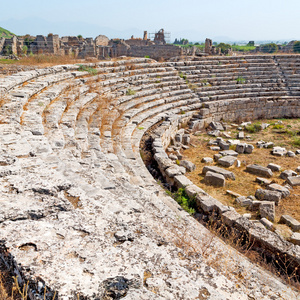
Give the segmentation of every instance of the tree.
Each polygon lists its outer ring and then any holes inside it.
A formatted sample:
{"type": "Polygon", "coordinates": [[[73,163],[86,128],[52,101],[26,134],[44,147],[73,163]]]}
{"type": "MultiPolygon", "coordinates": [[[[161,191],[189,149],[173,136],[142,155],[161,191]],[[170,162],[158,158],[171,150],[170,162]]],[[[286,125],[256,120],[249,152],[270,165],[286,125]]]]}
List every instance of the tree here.
{"type": "Polygon", "coordinates": [[[262,45],[261,47],[261,51],[265,53],[276,53],[278,50],[278,46],[274,43],[270,43],[268,44],[262,45]]]}
{"type": "Polygon", "coordinates": [[[293,46],[293,51],[297,53],[300,53],[300,41],[296,41],[293,46]]]}
{"type": "Polygon", "coordinates": [[[222,53],[228,52],[226,51],[231,48],[231,45],[223,43],[221,43],[216,46],[219,48],[220,48],[222,53]]]}

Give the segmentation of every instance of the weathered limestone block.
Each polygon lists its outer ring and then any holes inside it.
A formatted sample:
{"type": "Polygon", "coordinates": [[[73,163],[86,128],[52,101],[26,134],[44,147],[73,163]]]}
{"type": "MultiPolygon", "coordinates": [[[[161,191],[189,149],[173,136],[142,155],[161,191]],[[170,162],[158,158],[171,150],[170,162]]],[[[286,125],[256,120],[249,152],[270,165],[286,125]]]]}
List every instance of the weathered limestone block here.
{"type": "Polygon", "coordinates": [[[244,196],[241,196],[237,198],[234,200],[234,204],[235,203],[243,207],[249,207],[251,206],[253,201],[251,199],[244,196]]]}
{"type": "Polygon", "coordinates": [[[286,224],[291,227],[293,231],[299,231],[300,229],[300,222],[299,222],[295,219],[292,217],[288,215],[282,215],[280,219],[280,223],[282,223],[286,224]]]}
{"type": "Polygon", "coordinates": [[[190,135],[188,134],[184,134],[182,137],[182,141],[183,145],[189,145],[190,143],[190,135]]]}
{"type": "Polygon", "coordinates": [[[275,171],[280,171],[281,167],[282,166],[276,165],[278,164],[269,163],[267,167],[267,168],[272,169],[270,170],[277,172],[275,171]]]}
{"type": "Polygon", "coordinates": [[[289,189],[278,184],[273,183],[273,184],[268,185],[267,188],[269,190],[277,191],[281,193],[282,194],[282,198],[286,198],[287,197],[291,194],[290,193],[289,189]]]}
{"type": "Polygon", "coordinates": [[[256,164],[251,164],[253,165],[249,165],[246,167],[246,171],[252,174],[261,176],[269,178],[273,176],[273,174],[271,170],[269,169],[256,164]]]}
{"type": "Polygon", "coordinates": [[[213,159],[209,157],[206,157],[202,158],[201,162],[206,163],[212,163],[213,161],[213,159]]]}
{"type": "Polygon", "coordinates": [[[186,176],[182,175],[178,175],[174,177],[174,181],[177,188],[184,188],[190,185],[194,185],[193,184],[186,176]]]}
{"type": "Polygon", "coordinates": [[[233,156],[237,157],[238,155],[238,153],[236,151],[232,150],[223,150],[225,151],[220,151],[220,154],[223,156],[233,156]]]}
{"type": "Polygon", "coordinates": [[[291,170],[287,170],[283,171],[280,175],[280,178],[286,180],[288,177],[297,176],[297,173],[295,171],[291,170]]]}
{"type": "Polygon", "coordinates": [[[300,184],[300,177],[299,175],[297,176],[289,176],[286,181],[289,185],[293,187],[294,186],[299,186],[300,184]]]}
{"type": "Polygon", "coordinates": [[[261,177],[257,177],[256,179],[256,183],[257,182],[262,185],[267,185],[271,184],[271,180],[266,179],[261,177]]]}
{"type": "Polygon", "coordinates": [[[261,189],[257,189],[255,195],[255,196],[258,200],[262,200],[275,202],[275,203],[277,206],[282,197],[282,194],[280,192],[268,190],[261,189]]]}
{"type": "Polygon", "coordinates": [[[223,150],[229,150],[230,145],[224,141],[223,140],[219,142],[219,147],[223,150]]]}
{"type": "Polygon", "coordinates": [[[290,241],[294,244],[300,246],[300,233],[296,232],[294,232],[290,238],[290,241]]]}
{"type": "Polygon", "coordinates": [[[275,202],[269,202],[263,201],[260,203],[259,210],[259,211],[261,218],[266,218],[271,221],[274,222],[275,218],[275,202]]]}
{"type": "Polygon", "coordinates": [[[182,175],[185,174],[186,171],[185,168],[177,165],[174,165],[170,167],[165,170],[166,175],[170,178],[173,178],[178,175],[182,175]]]}
{"type": "Polygon", "coordinates": [[[218,161],[218,165],[219,164],[225,167],[229,167],[233,165],[237,159],[236,157],[232,156],[223,156],[225,157],[221,157],[218,161]]]}
{"type": "Polygon", "coordinates": [[[209,171],[214,172],[212,173],[217,173],[222,175],[227,179],[235,180],[235,175],[231,172],[222,168],[215,166],[205,166],[202,171],[203,174],[205,174],[209,171]]]}
{"type": "Polygon", "coordinates": [[[211,122],[209,125],[210,128],[211,126],[212,130],[216,130],[223,131],[224,129],[223,125],[219,122],[211,122]]]}
{"type": "Polygon", "coordinates": [[[245,149],[244,153],[249,154],[251,154],[253,152],[254,148],[254,146],[250,144],[247,144],[245,148],[245,149]]]}
{"type": "Polygon", "coordinates": [[[222,219],[225,225],[232,227],[235,223],[237,220],[241,218],[241,215],[234,210],[230,210],[222,214],[222,219]]]}
{"type": "Polygon", "coordinates": [[[294,157],[297,155],[292,151],[288,151],[286,155],[289,157],[294,157]]]}
{"type": "Polygon", "coordinates": [[[260,222],[269,230],[273,230],[274,228],[274,227],[273,223],[268,220],[269,219],[263,218],[259,220],[261,221],[260,222]]]}
{"type": "Polygon", "coordinates": [[[272,154],[276,156],[282,156],[286,155],[287,151],[285,148],[281,147],[273,147],[272,154]]]}
{"type": "Polygon", "coordinates": [[[196,169],[196,165],[193,163],[189,161],[185,160],[181,160],[180,162],[180,166],[182,166],[189,172],[191,172],[195,170],[196,169]]]}
{"type": "Polygon", "coordinates": [[[189,185],[185,187],[185,191],[190,198],[192,198],[196,196],[197,194],[202,195],[207,195],[206,192],[199,187],[194,184],[190,184],[192,185],[189,185]]]}
{"type": "Polygon", "coordinates": [[[206,173],[204,179],[205,183],[211,185],[219,187],[221,187],[225,186],[225,177],[223,175],[209,171],[207,172],[206,173]]]}
{"type": "Polygon", "coordinates": [[[246,144],[244,143],[240,143],[242,144],[237,144],[236,147],[235,151],[240,154],[243,154],[245,152],[246,144]]]}

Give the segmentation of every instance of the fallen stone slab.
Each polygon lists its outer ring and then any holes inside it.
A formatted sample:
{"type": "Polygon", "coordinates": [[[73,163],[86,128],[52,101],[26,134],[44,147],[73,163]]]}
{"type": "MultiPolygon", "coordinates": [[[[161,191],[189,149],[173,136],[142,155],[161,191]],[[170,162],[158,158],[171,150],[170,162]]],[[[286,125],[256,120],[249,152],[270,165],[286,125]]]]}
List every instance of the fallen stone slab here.
{"type": "Polygon", "coordinates": [[[237,198],[236,198],[234,202],[235,203],[243,207],[249,207],[251,206],[253,201],[245,196],[241,196],[237,198]]]}
{"type": "Polygon", "coordinates": [[[277,206],[282,197],[282,194],[279,192],[270,190],[258,189],[257,188],[255,195],[255,196],[258,200],[262,200],[275,202],[275,203],[277,206]]]}
{"type": "Polygon", "coordinates": [[[205,166],[202,171],[203,174],[205,174],[209,171],[223,175],[226,178],[224,179],[228,179],[235,180],[235,176],[232,172],[222,168],[215,166],[205,166]]]}
{"type": "Polygon", "coordinates": [[[239,143],[241,144],[237,144],[235,150],[237,153],[242,154],[245,152],[246,144],[244,143],[239,143]]]}
{"type": "Polygon", "coordinates": [[[219,151],[222,149],[218,146],[213,146],[209,148],[213,151],[219,151]]]}
{"type": "Polygon", "coordinates": [[[237,157],[238,155],[238,153],[236,151],[232,150],[226,150],[218,152],[223,156],[233,156],[237,157]]]}
{"type": "Polygon", "coordinates": [[[274,202],[262,201],[259,206],[259,211],[261,218],[265,218],[273,222],[274,222],[275,218],[275,204],[274,202]]]}
{"type": "Polygon", "coordinates": [[[212,130],[216,130],[223,131],[224,129],[223,125],[219,122],[211,122],[209,125],[210,128],[211,126],[212,130]]]}
{"type": "Polygon", "coordinates": [[[195,170],[196,169],[196,165],[193,163],[189,161],[185,160],[181,160],[180,162],[180,166],[182,166],[189,172],[191,172],[195,170]]]}
{"type": "Polygon", "coordinates": [[[165,170],[166,175],[171,178],[172,178],[178,175],[181,175],[185,174],[186,170],[184,167],[181,167],[177,165],[174,165],[170,167],[165,170]]]}
{"type": "Polygon", "coordinates": [[[212,163],[213,161],[213,159],[209,157],[206,157],[202,158],[201,162],[204,163],[212,163]]]}
{"type": "Polygon", "coordinates": [[[273,183],[269,185],[268,184],[267,189],[270,190],[277,191],[281,193],[282,194],[282,198],[285,198],[289,196],[290,194],[289,188],[288,190],[287,188],[275,183],[273,183]]]}
{"type": "Polygon", "coordinates": [[[243,131],[239,131],[241,132],[238,132],[237,137],[239,139],[244,139],[245,137],[245,135],[243,131]]]}
{"type": "Polygon", "coordinates": [[[222,165],[224,167],[229,167],[233,165],[237,159],[236,157],[232,156],[223,156],[225,157],[221,157],[218,161],[218,164],[222,165]]]}
{"type": "Polygon", "coordinates": [[[286,155],[289,157],[294,157],[297,155],[292,151],[288,151],[286,155]]]}
{"type": "Polygon", "coordinates": [[[290,240],[291,242],[296,245],[300,246],[300,233],[295,232],[291,235],[290,240]]]}
{"type": "Polygon", "coordinates": [[[297,176],[297,173],[295,171],[291,170],[286,170],[282,172],[279,177],[282,179],[286,180],[288,177],[297,176]]]}
{"type": "Polygon", "coordinates": [[[264,178],[258,177],[256,178],[256,182],[257,182],[262,185],[267,185],[271,184],[271,180],[269,180],[264,178]]]}
{"type": "Polygon", "coordinates": [[[230,145],[224,141],[220,141],[219,143],[219,147],[223,150],[229,150],[230,145]]]}
{"type": "Polygon", "coordinates": [[[292,217],[288,215],[282,215],[279,222],[287,225],[292,228],[293,231],[299,231],[300,229],[300,222],[295,219],[292,217]]]}
{"type": "Polygon", "coordinates": [[[222,219],[224,224],[231,227],[234,225],[237,220],[241,218],[241,215],[237,212],[234,210],[230,210],[222,214],[222,219]]]}
{"type": "Polygon", "coordinates": [[[256,164],[251,164],[253,165],[249,165],[246,167],[246,171],[252,174],[261,176],[269,178],[271,178],[273,175],[272,171],[269,169],[256,164]]]}
{"type": "Polygon", "coordinates": [[[241,197],[241,195],[235,192],[230,190],[226,190],[226,193],[232,196],[237,198],[240,197],[241,197]]]}
{"type": "Polygon", "coordinates": [[[223,156],[220,154],[214,154],[214,158],[213,156],[214,161],[218,161],[218,159],[219,159],[223,156]]]}
{"type": "Polygon", "coordinates": [[[282,166],[273,163],[269,163],[267,167],[267,168],[272,169],[270,170],[277,172],[275,171],[280,171],[281,167],[282,166]]]}
{"type": "Polygon", "coordinates": [[[272,222],[265,218],[261,218],[260,221],[268,230],[273,230],[274,228],[274,226],[272,222]]]}
{"type": "Polygon", "coordinates": [[[281,147],[273,147],[272,154],[276,156],[282,156],[286,155],[287,151],[285,148],[281,147]]]}
{"type": "Polygon", "coordinates": [[[204,180],[206,184],[211,185],[218,187],[222,187],[225,186],[225,177],[221,174],[216,173],[209,171],[205,174],[204,180]]]}
{"type": "Polygon", "coordinates": [[[249,154],[251,154],[253,152],[254,148],[254,146],[250,144],[247,144],[245,148],[245,149],[244,153],[249,154]]]}
{"type": "Polygon", "coordinates": [[[294,176],[288,177],[286,181],[289,185],[293,187],[294,186],[299,186],[300,184],[300,176],[298,175],[299,176],[294,176]]]}

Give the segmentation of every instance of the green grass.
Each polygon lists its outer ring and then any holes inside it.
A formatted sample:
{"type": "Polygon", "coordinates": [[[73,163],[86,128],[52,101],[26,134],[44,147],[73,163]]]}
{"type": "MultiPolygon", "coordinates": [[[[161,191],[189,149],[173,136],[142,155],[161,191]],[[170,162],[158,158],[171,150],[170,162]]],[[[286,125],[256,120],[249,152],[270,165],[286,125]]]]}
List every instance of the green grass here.
{"type": "Polygon", "coordinates": [[[255,50],[256,47],[254,46],[249,46],[245,45],[241,46],[237,45],[233,45],[231,46],[233,51],[247,52],[250,51],[255,50]]]}
{"type": "Polygon", "coordinates": [[[91,75],[96,75],[98,72],[96,69],[82,65],[79,65],[79,67],[78,71],[85,71],[89,73],[91,75]]]}
{"type": "Polygon", "coordinates": [[[284,125],[280,124],[275,124],[274,126],[273,124],[273,129],[284,129],[284,125]]]}
{"type": "Polygon", "coordinates": [[[135,95],[136,93],[136,91],[129,89],[126,91],[126,95],[135,95]]]}
{"type": "Polygon", "coordinates": [[[177,203],[186,211],[190,214],[192,215],[195,213],[196,203],[194,198],[192,199],[188,197],[188,196],[183,188],[180,188],[173,196],[177,203]]]}
{"type": "Polygon", "coordinates": [[[13,64],[17,62],[17,60],[7,59],[0,59],[0,63],[3,64],[13,64]]]}
{"type": "Polygon", "coordinates": [[[245,84],[246,83],[246,79],[241,76],[239,76],[236,80],[237,84],[245,84]]]}
{"type": "Polygon", "coordinates": [[[5,38],[10,38],[14,36],[15,36],[15,34],[1,27],[0,28],[0,38],[4,37],[5,38]]]}
{"type": "Polygon", "coordinates": [[[292,140],[292,145],[296,147],[300,147],[300,138],[298,137],[293,137],[292,140]]]}
{"type": "Polygon", "coordinates": [[[254,133],[258,132],[262,130],[261,124],[259,123],[252,123],[254,124],[247,125],[245,128],[248,132],[253,133],[254,133]]]}

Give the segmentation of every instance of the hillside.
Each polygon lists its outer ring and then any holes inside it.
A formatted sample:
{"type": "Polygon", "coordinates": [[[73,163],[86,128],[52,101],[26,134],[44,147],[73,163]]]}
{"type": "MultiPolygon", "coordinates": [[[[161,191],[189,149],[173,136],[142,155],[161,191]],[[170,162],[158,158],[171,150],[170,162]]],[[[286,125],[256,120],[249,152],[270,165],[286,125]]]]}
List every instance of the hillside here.
{"type": "Polygon", "coordinates": [[[15,35],[15,34],[1,27],[0,28],[0,38],[4,37],[6,38],[10,38],[15,35]]]}

